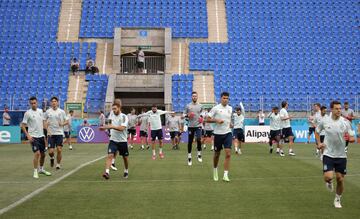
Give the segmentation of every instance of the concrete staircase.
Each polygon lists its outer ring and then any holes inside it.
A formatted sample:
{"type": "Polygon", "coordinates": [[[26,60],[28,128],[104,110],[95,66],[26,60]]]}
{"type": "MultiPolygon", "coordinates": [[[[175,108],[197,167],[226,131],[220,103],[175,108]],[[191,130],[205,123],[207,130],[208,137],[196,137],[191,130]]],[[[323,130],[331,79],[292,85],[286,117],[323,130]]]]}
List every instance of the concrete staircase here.
{"type": "Polygon", "coordinates": [[[196,72],[194,73],[193,90],[198,92],[198,101],[201,103],[215,103],[214,90],[214,78],[212,73],[204,73],[196,72]]]}
{"type": "Polygon", "coordinates": [[[68,97],[67,102],[78,102],[85,102],[88,88],[88,83],[89,82],[85,81],[85,76],[83,72],[82,71],[79,75],[75,75],[75,76],[71,74],[69,77],[68,97]]]}
{"type": "Polygon", "coordinates": [[[103,42],[99,42],[97,43],[96,60],[96,65],[99,69],[100,73],[104,73],[109,74],[113,73],[113,67],[112,69],[113,63],[113,49],[114,45],[113,43],[103,42]]]}
{"type": "Polygon", "coordinates": [[[208,25],[208,42],[214,42],[223,43],[228,41],[227,30],[226,12],[225,5],[225,1],[223,0],[207,0],[208,25]]]}
{"type": "Polygon", "coordinates": [[[172,44],[172,53],[171,68],[170,73],[188,73],[189,71],[189,43],[187,40],[179,39],[173,39],[172,44]]]}
{"type": "Polygon", "coordinates": [[[57,40],[61,42],[77,42],[78,40],[80,27],[80,23],[82,6],[82,0],[62,0],[59,22],[57,40]]]}

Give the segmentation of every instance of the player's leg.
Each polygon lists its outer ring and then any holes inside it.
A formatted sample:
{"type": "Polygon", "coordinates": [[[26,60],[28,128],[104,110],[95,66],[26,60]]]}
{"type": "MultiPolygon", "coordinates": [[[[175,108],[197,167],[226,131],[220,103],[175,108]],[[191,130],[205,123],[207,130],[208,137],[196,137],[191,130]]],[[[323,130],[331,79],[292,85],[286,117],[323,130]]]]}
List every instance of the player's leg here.
{"type": "Polygon", "coordinates": [[[117,171],[116,164],[116,160],[117,154],[116,151],[113,155],[113,156],[110,168],[115,171],[117,171]]]}
{"type": "Polygon", "coordinates": [[[50,157],[50,166],[53,167],[54,165],[54,158],[55,152],[54,154],[55,146],[55,141],[54,136],[49,136],[48,138],[49,144],[48,153],[50,157]]]}
{"type": "Polygon", "coordinates": [[[214,181],[218,181],[218,169],[217,169],[220,156],[221,152],[222,146],[220,146],[218,147],[215,143],[215,150],[213,160],[213,177],[214,181]]]}
{"type": "Polygon", "coordinates": [[[308,130],[307,144],[311,143],[310,142],[310,138],[312,134],[312,130],[310,126],[308,130]]]}
{"type": "Polygon", "coordinates": [[[45,138],[39,138],[38,140],[37,138],[38,144],[38,146],[40,154],[40,164],[39,171],[37,171],[41,174],[43,174],[47,176],[51,176],[51,173],[45,170],[44,168],[45,156],[46,158],[45,149],[45,138]]]}
{"type": "Polygon", "coordinates": [[[106,179],[109,179],[110,177],[110,167],[112,164],[112,162],[117,151],[118,150],[117,147],[116,143],[114,141],[110,141],[108,145],[108,156],[106,157],[105,164],[105,171],[102,176],[103,177],[106,179]]]}
{"type": "Polygon", "coordinates": [[[194,140],[195,132],[195,128],[191,128],[193,127],[189,128],[188,129],[188,166],[191,166],[192,164],[192,154],[191,156],[192,150],[192,143],[194,140]]]}
{"type": "Polygon", "coordinates": [[[235,135],[234,134],[233,141],[235,149],[235,153],[238,154],[239,142],[239,141],[235,135]]]}
{"type": "Polygon", "coordinates": [[[279,155],[282,157],[286,156],[285,155],[283,151],[283,145],[281,143],[281,137],[280,133],[276,135],[274,139],[275,139],[277,145],[277,149],[279,149],[279,155]]]}
{"type": "Polygon", "coordinates": [[[157,135],[157,136],[159,143],[159,155],[162,160],[164,158],[163,147],[163,139],[162,141],[163,137],[163,134],[161,129],[159,129],[157,135]]]}
{"type": "MultiPolygon", "coordinates": [[[[39,178],[38,173],[39,165],[40,151],[37,149],[34,153],[33,162],[34,171],[33,174],[33,178],[39,178]]],[[[34,146],[32,147],[34,148],[34,146]]],[[[34,151],[34,149],[32,150],[34,151]]]]}
{"type": "Polygon", "coordinates": [[[287,132],[289,132],[285,135],[288,137],[289,141],[289,155],[291,156],[295,156],[294,150],[293,149],[294,141],[294,137],[291,127],[289,127],[287,132]]]}
{"type": "Polygon", "coordinates": [[[223,143],[225,153],[224,168],[224,173],[223,180],[227,182],[229,182],[230,181],[228,175],[229,170],[230,166],[231,151],[232,139],[232,135],[233,134],[229,133],[225,135],[222,143],[223,143]]]}
{"type": "Polygon", "coordinates": [[[271,154],[273,151],[273,143],[275,135],[274,136],[274,131],[272,130],[270,130],[269,143],[268,141],[269,147],[269,153],[271,154]]]}
{"type": "Polygon", "coordinates": [[[152,155],[152,159],[155,160],[156,158],[155,144],[156,136],[156,130],[151,130],[151,139],[152,155]]]}
{"type": "Polygon", "coordinates": [[[197,158],[199,162],[202,162],[202,153],[201,155],[202,149],[202,145],[201,141],[202,135],[202,130],[199,126],[197,129],[196,127],[195,133],[197,144],[197,158]]]}
{"type": "Polygon", "coordinates": [[[129,163],[128,158],[129,155],[127,142],[120,142],[119,144],[118,142],[118,147],[119,155],[123,157],[124,167],[124,172],[123,176],[126,180],[128,178],[129,170],[128,172],[129,167],[129,163]]]}
{"type": "Polygon", "coordinates": [[[63,136],[62,135],[58,135],[57,137],[56,135],[57,156],[57,160],[56,169],[60,169],[61,168],[60,163],[61,165],[62,155],[63,140],[63,136]]]}
{"type": "Polygon", "coordinates": [[[335,174],[337,183],[336,188],[336,193],[334,201],[334,207],[337,208],[342,208],[341,203],[341,197],[344,190],[344,179],[345,175],[339,172],[336,172],[335,174]]]}

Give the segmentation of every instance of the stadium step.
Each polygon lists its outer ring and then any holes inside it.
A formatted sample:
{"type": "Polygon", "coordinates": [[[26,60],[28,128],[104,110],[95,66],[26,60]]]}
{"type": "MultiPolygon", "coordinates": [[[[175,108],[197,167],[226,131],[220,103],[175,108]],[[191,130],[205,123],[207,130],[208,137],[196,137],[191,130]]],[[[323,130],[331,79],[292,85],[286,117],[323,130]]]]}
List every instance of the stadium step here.
{"type": "Polygon", "coordinates": [[[171,68],[170,72],[173,73],[189,73],[189,44],[187,40],[178,40],[176,39],[172,41],[172,51],[171,68]]]}
{"type": "Polygon", "coordinates": [[[227,30],[226,12],[225,5],[225,1],[223,0],[207,0],[208,25],[208,42],[217,42],[219,43],[228,41],[227,30]]]}
{"type": "Polygon", "coordinates": [[[213,73],[194,72],[193,90],[198,92],[198,101],[201,103],[215,103],[214,90],[214,78],[213,73]]]}
{"type": "Polygon", "coordinates": [[[68,97],[67,103],[68,102],[85,102],[86,98],[86,97],[88,82],[85,81],[85,76],[81,71],[79,75],[70,75],[69,78],[68,97]]]}
{"type": "Polygon", "coordinates": [[[80,22],[82,6],[82,0],[62,0],[61,7],[59,22],[57,39],[61,42],[76,42],[78,41],[80,26],[80,22]]]}
{"type": "Polygon", "coordinates": [[[113,67],[112,69],[113,63],[113,50],[114,44],[112,43],[103,42],[99,42],[97,43],[96,60],[96,65],[99,69],[100,73],[104,73],[109,74],[113,73],[113,67]]]}

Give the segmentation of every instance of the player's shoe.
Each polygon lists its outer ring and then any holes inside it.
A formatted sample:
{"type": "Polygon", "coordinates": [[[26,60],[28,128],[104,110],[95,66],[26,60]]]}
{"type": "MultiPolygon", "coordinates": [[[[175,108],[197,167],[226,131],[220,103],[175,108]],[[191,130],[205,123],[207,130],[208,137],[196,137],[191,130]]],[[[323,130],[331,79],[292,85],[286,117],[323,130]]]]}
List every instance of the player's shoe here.
{"type": "Polygon", "coordinates": [[[192,159],[190,158],[188,158],[188,166],[192,166],[192,159]]]}
{"type": "Polygon", "coordinates": [[[118,170],[115,165],[116,164],[111,164],[110,168],[114,171],[117,171],[118,170]]]}
{"type": "Polygon", "coordinates": [[[152,155],[152,160],[156,160],[156,155],[152,155]]]}
{"type": "Polygon", "coordinates": [[[40,174],[42,174],[46,176],[50,176],[53,175],[49,172],[45,170],[41,170],[37,172],[40,174]]]}
{"type": "Polygon", "coordinates": [[[111,177],[110,176],[109,174],[105,172],[105,173],[101,176],[107,180],[111,177]]]}
{"type": "Polygon", "coordinates": [[[38,172],[36,171],[34,171],[33,176],[33,178],[38,179],[39,177],[38,172]]]}
{"type": "Polygon", "coordinates": [[[72,145],[69,145],[69,150],[72,150],[73,149],[72,145]]]}
{"type": "Polygon", "coordinates": [[[223,176],[223,181],[228,182],[230,182],[230,180],[228,176],[226,175],[223,176]]]}
{"type": "Polygon", "coordinates": [[[204,151],[206,149],[206,145],[204,143],[203,147],[204,151]]]}
{"type": "Polygon", "coordinates": [[[61,168],[60,164],[56,164],[56,170],[60,170],[61,168]]]}
{"type": "Polygon", "coordinates": [[[144,145],[141,145],[140,150],[144,150],[145,149],[144,145]]]}
{"type": "Polygon", "coordinates": [[[239,147],[238,152],[238,154],[241,155],[242,153],[241,149],[239,147]]]}
{"type": "Polygon", "coordinates": [[[199,155],[197,157],[198,162],[202,163],[202,157],[203,156],[199,155]]]}
{"type": "Polygon", "coordinates": [[[316,154],[315,152],[316,157],[320,155],[319,154],[320,150],[318,149],[316,149],[316,154]]]}
{"type": "Polygon", "coordinates": [[[218,181],[218,173],[217,169],[214,169],[213,172],[213,177],[214,181],[218,181]]]}
{"type": "Polygon", "coordinates": [[[126,180],[128,177],[128,173],[126,172],[124,172],[123,176],[126,180]]]}
{"type": "Polygon", "coordinates": [[[238,149],[235,149],[235,153],[238,155],[239,154],[238,149]]]}
{"type": "Polygon", "coordinates": [[[147,145],[146,149],[147,151],[150,147],[151,146],[147,145]]]}
{"type": "Polygon", "coordinates": [[[159,155],[160,159],[164,159],[164,153],[159,153],[159,155]]]}
{"type": "Polygon", "coordinates": [[[211,151],[214,151],[214,146],[212,144],[211,151]]]}
{"type": "Polygon", "coordinates": [[[44,153],[47,152],[48,148],[47,145],[44,150],[44,153]]]}
{"type": "Polygon", "coordinates": [[[280,149],[278,147],[276,150],[277,155],[278,154],[280,153],[280,149]]]}
{"type": "Polygon", "coordinates": [[[271,155],[273,152],[273,147],[271,145],[269,152],[271,155]]]}
{"type": "Polygon", "coordinates": [[[133,149],[133,146],[131,145],[129,145],[130,149],[133,149]]]}
{"type": "Polygon", "coordinates": [[[335,197],[334,202],[334,207],[337,208],[342,208],[341,202],[340,198],[335,197]]]}
{"type": "Polygon", "coordinates": [[[326,182],[325,185],[327,189],[329,192],[333,192],[334,190],[333,184],[332,181],[330,182],[326,182]]]}
{"type": "Polygon", "coordinates": [[[296,155],[292,150],[290,153],[289,151],[289,156],[295,156],[296,155]]]}
{"type": "Polygon", "coordinates": [[[282,158],[283,157],[285,156],[284,152],[280,152],[279,154],[282,158]]]}
{"type": "Polygon", "coordinates": [[[50,166],[53,167],[54,167],[54,159],[50,159],[50,166]]]}

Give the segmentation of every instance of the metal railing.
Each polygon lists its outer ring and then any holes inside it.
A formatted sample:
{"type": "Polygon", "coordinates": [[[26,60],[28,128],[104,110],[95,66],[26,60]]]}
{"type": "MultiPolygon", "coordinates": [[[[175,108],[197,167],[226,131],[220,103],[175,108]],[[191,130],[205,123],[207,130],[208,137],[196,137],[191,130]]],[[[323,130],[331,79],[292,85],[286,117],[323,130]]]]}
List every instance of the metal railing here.
{"type": "MultiPolygon", "coordinates": [[[[146,56],[145,58],[144,67],[144,71],[143,73],[149,74],[153,74],[164,73],[165,67],[165,57],[163,56],[146,56]]],[[[132,56],[123,56],[121,59],[121,73],[124,74],[137,74],[141,73],[137,67],[136,64],[136,57],[132,56]]]]}

